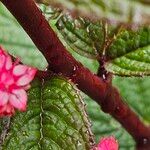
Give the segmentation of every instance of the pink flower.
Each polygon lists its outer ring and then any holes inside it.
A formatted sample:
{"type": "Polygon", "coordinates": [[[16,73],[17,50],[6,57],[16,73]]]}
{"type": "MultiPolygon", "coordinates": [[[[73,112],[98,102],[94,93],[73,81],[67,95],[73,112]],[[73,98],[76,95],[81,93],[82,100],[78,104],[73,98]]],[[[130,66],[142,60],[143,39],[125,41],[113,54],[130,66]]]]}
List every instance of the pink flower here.
{"type": "Polygon", "coordinates": [[[97,146],[93,148],[95,149],[92,150],[118,150],[118,143],[113,136],[110,137],[102,138],[97,146]]]}
{"type": "Polygon", "coordinates": [[[18,59],[17,61],[13,63],[11,58],[0,46],[0,116],[4,116],[6,115],[10,116],[15,113],[15,109],[17,109],[21,111],[25,111],[26,110],[27,100],[27,94],[25,90],[29,89],[30,85],[28,84],[33,80],[37,70],[34,68],[30,67],[26,65],[19,64],[19,63],[18,59]]]}

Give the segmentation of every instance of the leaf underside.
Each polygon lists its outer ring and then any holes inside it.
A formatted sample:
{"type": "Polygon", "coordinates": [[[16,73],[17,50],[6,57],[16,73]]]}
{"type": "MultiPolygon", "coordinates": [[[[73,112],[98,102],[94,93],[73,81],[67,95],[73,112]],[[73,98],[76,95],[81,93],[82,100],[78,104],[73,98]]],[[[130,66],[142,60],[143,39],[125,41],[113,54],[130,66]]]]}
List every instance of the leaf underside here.
{"type": "Polygon", "coordinates": [[[36,80],[33,82],[32,87],[28,92],[29,100],[28,108],[27,112],[21,113],[18,112],[11,120],[10,130],[5,141],[3,145],[3,149],[12,150],[30,150],[28,149],[36,150],[40,149],[47,150],[88,150],[93,143],[93,138],[90,129],[89,125],[90,125],[85,112],[84,104],[81,99],[77,91],[73,85],[67,81],[61,78],[55,77],[49,80],[40,82],[36,80]]]}

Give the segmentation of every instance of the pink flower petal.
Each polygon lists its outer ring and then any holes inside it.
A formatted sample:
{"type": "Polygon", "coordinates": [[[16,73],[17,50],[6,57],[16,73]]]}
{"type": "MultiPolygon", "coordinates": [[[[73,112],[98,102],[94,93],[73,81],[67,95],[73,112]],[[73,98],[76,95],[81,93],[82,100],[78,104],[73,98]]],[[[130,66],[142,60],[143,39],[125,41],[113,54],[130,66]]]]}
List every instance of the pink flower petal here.
{"type": "Polygon", "coordinates": [[[27,100],[27,94],[25,90],[29,89],[30,88],[30,84],[29,84],[33,79],[36,73],[37,69],[24,65],[19,64],[19,62],[17,58],[16,62],[12,62],[12,60],[9,54],[6,53],[0,46],[0,116],[10,115],[14,114],[16,108],[22,111],[24,111],[26,110],[27,100]]]}
{"type": "Polygon", "coordinates": [[[19,86],[24,86],[30,83],[33,79],[35,75],[37,70],[35,69],[30,69],[32,68],[28,69],[28,73],[24,75],[19,78],[16,84],[19,86]]]}
{"type": "Polygon", "coordinates": [[[0,107],[0,115],[1,117],[6,116],[11,116],[15,113],[14,108],[12,105],[8,104],[5,105],[0,107]]]}
{"type": "Polygon", "coordinates": [[[29,84],[32,79],[32,77],[30,77],[30,76],[26,74],[26,75],[23,76],[19,78],[18,82],[17,80],[17,85],[20,86],[24,86],[28,84],[29,84]]]}
{"type": "Polygon", "coordinates": [[[5,56],[4,55],[0,55],[0,69],[2,69],[4,67],[5,63],[5,56]]]}
{"type": "Polygon", "coordinates": [[[27,73],[34,78],[35,75],[37,71],[37,69],[29,67],[28,70],[28,72],[27,73]]]}
{"type": "Polygon", "coordinates": [[[111,136],[112,137],[102,138],[101,140],[97,147],[97,150],[118,150],[118,143],[115,139],[115,138],[111,136]]]}
{"type": "Polygon", "coordinates": [[[22,89],[16,89],[18,90],[13,90],[12,93],[14,94],[11,94],[9,100],[10,104],[14,106],[16,108],[22,111],[25,111],[26,110],[27,98],[27,93],[22,89]]]}
{"type": "Polygon", "coordinates": [[[25,74],[26,70],[27,72],[28,67],[25,65],[18,65],[14,67],[13,72],[14,75],[19,76],[25,74]]]}
{"type": "Polygon", "coordinates": [[[3,106],[8,102],[9,94],[3,91],[0,91],[0,106],[3,106]]]}
{"type": "Polygon", "coordinates": [[[8,86],[13,84],[14,83],[14,79],[11,74],[10,74],[7,72],[9,71],[5,72],[2,73],[0,78],[1,82],[6,83],[4,84],[8,86]]]}
{"type": "Polygon", "coordinates": [[[1,82],[5,82],[7,77],[6,72],[2,72],[4,73],[1,73],[1,79],[0,77],[1,82]]]}
{"type": "Polygon", "coordinates": [[[29,84],[23,87],[24,90],[29,90],[31,87],[31,85],[29,84]]]}
{"type": "Polygon", "coordinates": [[[10,56],[7,56],[6,59],[6,65],[5,63],[6,67],[5,65],[7,71],[8,70],[12,67],[12,60],[10,56]]]}

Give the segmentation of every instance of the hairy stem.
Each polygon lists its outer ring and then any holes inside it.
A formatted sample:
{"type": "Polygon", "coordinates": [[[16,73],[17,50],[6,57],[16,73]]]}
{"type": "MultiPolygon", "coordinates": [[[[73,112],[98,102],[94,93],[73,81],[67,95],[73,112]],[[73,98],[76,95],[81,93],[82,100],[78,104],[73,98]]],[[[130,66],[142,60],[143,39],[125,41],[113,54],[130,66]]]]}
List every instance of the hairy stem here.
{"type": "Polygon", "coordinates": [[[58,38],[57,36],[49,25],[42,13],[38,8],[33,0],[1,0],[2,2],[9,10],[15,17],[30,37],[37,47],[43,54],[46,58],[49,64],[49,69],[56,73],[62,73],[62,75],[71,79],[76,85],[77,83],[78,88],[84,92],[97,102],[97,103],[101,105],[103,111],[111,115],[122,124],[123,127],[130,133],[137,143],[138,148],[150,148],[150,129],[142,123],[137,115],[130,109],[128,105],[124,103],[117,89],[112,86],[109,81],[100,78],[92,73],[81,64],[74,59],[65,48],[58,38]]]}

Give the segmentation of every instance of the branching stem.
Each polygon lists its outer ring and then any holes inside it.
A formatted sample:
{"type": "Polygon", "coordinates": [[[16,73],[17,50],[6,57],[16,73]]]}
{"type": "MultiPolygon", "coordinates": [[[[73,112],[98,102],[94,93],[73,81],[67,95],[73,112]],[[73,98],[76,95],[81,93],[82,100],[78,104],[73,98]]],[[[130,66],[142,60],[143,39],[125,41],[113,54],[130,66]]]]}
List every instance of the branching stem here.
{"type": "Polygon", "coordinates": [[[62,73],[62,75],[67,77],[71,79],[76,85],[77,83],[78,88],[87,94],[99,104],[100,104],[103,111],[111,115],[122,124],[122,125],[132,136],[135,140],[137,144],[137,149],[141,149],[146,150],[150,149],[150,128],[144,125],[137,115],[130,109],[128,105],[124,102],[117,89],[112,86],[107,80],[104,80],[95,75],[74,59],[71,55],[65,48],[58,38],[57,36],[49,25],[42,13],[38,8],[33,0],[1,0],[2,2],[15,17],[20,24],[21,25],[37,47],[43,54],[47,60],[49,64],[49,69],[55,73],[62,73]]]}

